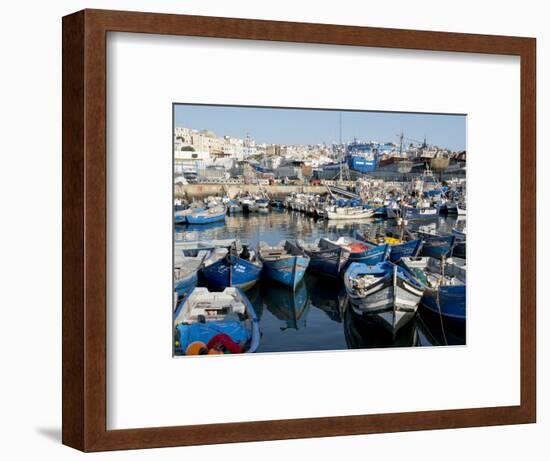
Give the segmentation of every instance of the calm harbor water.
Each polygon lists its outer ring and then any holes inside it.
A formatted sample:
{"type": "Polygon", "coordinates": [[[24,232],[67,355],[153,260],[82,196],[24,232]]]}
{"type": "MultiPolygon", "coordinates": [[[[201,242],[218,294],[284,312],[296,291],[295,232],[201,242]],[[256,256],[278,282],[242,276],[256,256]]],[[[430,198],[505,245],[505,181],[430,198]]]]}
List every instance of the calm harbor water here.
{"type": "MultiPolygon", "coordinates": [[[[452,330],[437,317],[420,307],[416,317],[394,337],[376,324],[369,324],[358,318],[348,306],[345,290],[341,282],[328,278],[309,273],[295,291],[264,279],[246,293],[253,305],[259,318],[262,336],[258,352],[316,351],[358,348],[426,346],[439,345],[465,345],[465,332],[452,330]]],[[[274,210],[266,214],[240,214],[226,217],[226,221],[207,226],[176,227],[176,239],[203,240],[237,238],[255,248],[260,240],[274,245],[285,239],[297,239],[311,241],[324,237],[334,239],[344,235],[353,236],[355,229],[363,230],[372,226],[394,226],[393,220],[373,220],[358,222],[335,222],[315,219],[302,213],[283,210],[274,210]]],[[[463,228],[465,221],[457,221],[457,217],[448,216],[431,222],[440,232],[449,232],[454,227],[463,228]]]]}

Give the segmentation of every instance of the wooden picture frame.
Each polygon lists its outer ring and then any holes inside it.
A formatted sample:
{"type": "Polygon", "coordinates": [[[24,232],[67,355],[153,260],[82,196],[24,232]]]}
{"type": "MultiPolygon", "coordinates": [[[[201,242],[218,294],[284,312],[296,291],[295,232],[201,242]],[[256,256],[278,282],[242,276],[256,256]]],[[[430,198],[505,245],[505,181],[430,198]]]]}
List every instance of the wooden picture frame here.
{"type": "Polygon", "coordinates": [[[527,423],[535,423],[536,415],[536,91],[536,41],[531,38],[388,29],[211,17],[96,10],[85,10],[63,17],[63,377],[63,443],[83,451],[95,451],[268,440],[527,423]],[[106,38],[109,31],[340,45],[510,55],[520,56],[521,62],[521,402],[519,406],[298,419],[120,430],[106,430],[106,267],[108,243],[106,239],[107,216],[106,163],[106,38]]]}

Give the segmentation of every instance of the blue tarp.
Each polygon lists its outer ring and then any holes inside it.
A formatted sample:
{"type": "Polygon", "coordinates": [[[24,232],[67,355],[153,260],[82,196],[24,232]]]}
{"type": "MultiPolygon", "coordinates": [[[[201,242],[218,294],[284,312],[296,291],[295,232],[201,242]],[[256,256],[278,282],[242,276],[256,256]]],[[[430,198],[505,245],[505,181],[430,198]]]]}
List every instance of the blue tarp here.
{"type": "Polygon", "coordinates": [[[182,324],[177,325],[176,328],[179,332],[180,350],[185,352],[189,344],[195,341],[200,341],[206,344],[216,335],[220,333],[226,333],[236,343],[245,343],[250,337],[249,333],[244,327],[240,321],[236,320],[225,320],[223,321],[217,321],[202,323],[195,323],[190,325],[182,324]]]}

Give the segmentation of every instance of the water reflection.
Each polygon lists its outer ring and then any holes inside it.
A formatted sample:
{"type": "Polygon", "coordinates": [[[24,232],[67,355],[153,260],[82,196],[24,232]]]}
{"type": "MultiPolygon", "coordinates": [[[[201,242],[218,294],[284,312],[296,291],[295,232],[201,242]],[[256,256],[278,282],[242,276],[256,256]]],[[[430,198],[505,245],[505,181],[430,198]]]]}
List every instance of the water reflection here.
{"type": "Polygon", "coordinates": [[[379,324],[376,317],[358,316],[350,306],[344,313],[344,327],[347,345],[351,349],[377,348],[384,347],[413,347],[421,345],[419,342],[416,321],[413,319],[401,328],[393,335],[387,331],[384,327],[379,324]]]}
{"type": "Polygon", "coordinates": [[[331,321],[342,323],[342,314],[346,308],[347,296],[344,288],[341,283],[329,277],[323,277],[316,275],[307,274],[305,278],[305,283],[310,294],[311,301],[314,306],[325,313],[331,321]]]}
{"type": "Polygon", "coordinates": [[[289,328],[296,330],[306,327],[306,321],[310,306],[307,288],[303,280],[297,287],[295,291],[287,287],[265,280],[262,288],[262,292],[264,305],[275,317],[283,322],[282,326],[280,327],[283,331],[289,328]]]}
{"type": "MultiPolygon", "coordinates": [[[[364,348],[436,346],[465,344],[465,331],[444,323],[438,315],[428,312],[420,307],[416,316],[394,336],[376,324],[376,320],[359,318],[348,305],[346,293],[341,282],[327,277],[307,273],[303,281],[294,292],[286,287],[265,279],[246,293],[259,318],[262,335],[258,352],[313,351],[364,348]]],[[[299,239],[311,241],[324,237],[334,239],[344,235],[354,235],[355,230],[365,230],[374,225],[384,227],[396,224],[392,221],[376,219],[364,222],[348,222],[332,223],[322,220],[316,220],[299,212],[274,211],[267,214],[235,215],[227,217],[225,222],[214,226],[178,227],[176,238],[199,240],[238,238],[255,247],[260,240],[274,245],[285,239],[299,239]]],[[[433,225],[438,231],[449,232],[457,223],[457,217],[441,217],[433,225]]]]}

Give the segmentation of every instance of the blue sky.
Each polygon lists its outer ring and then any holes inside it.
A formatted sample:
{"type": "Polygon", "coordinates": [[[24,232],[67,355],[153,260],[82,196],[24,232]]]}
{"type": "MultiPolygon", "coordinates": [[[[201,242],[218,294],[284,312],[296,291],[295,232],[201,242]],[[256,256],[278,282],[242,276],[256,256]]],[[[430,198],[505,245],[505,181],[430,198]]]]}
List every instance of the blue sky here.
{"type": "Polygon", "coordinates": [[[243,139],[248,134],[259,143],[278,144],[309,144],[339,142],[339,118],[342,113],[342,141],[351,141],[356,137],[361,140],[374,140],[382,142],[398,142],[398,134],[403,130],[406,144],[412,139],[422,141],[426,135],[427,143],[456,150],[465,149],[466,135],[466,115],[454,115],[376,112],[299,109],[287,109],[229,106],[192,105],[176,104],[175,109],[175,125],[201,130],[210,129],[220,136],[227,135],[243,139]]]}

